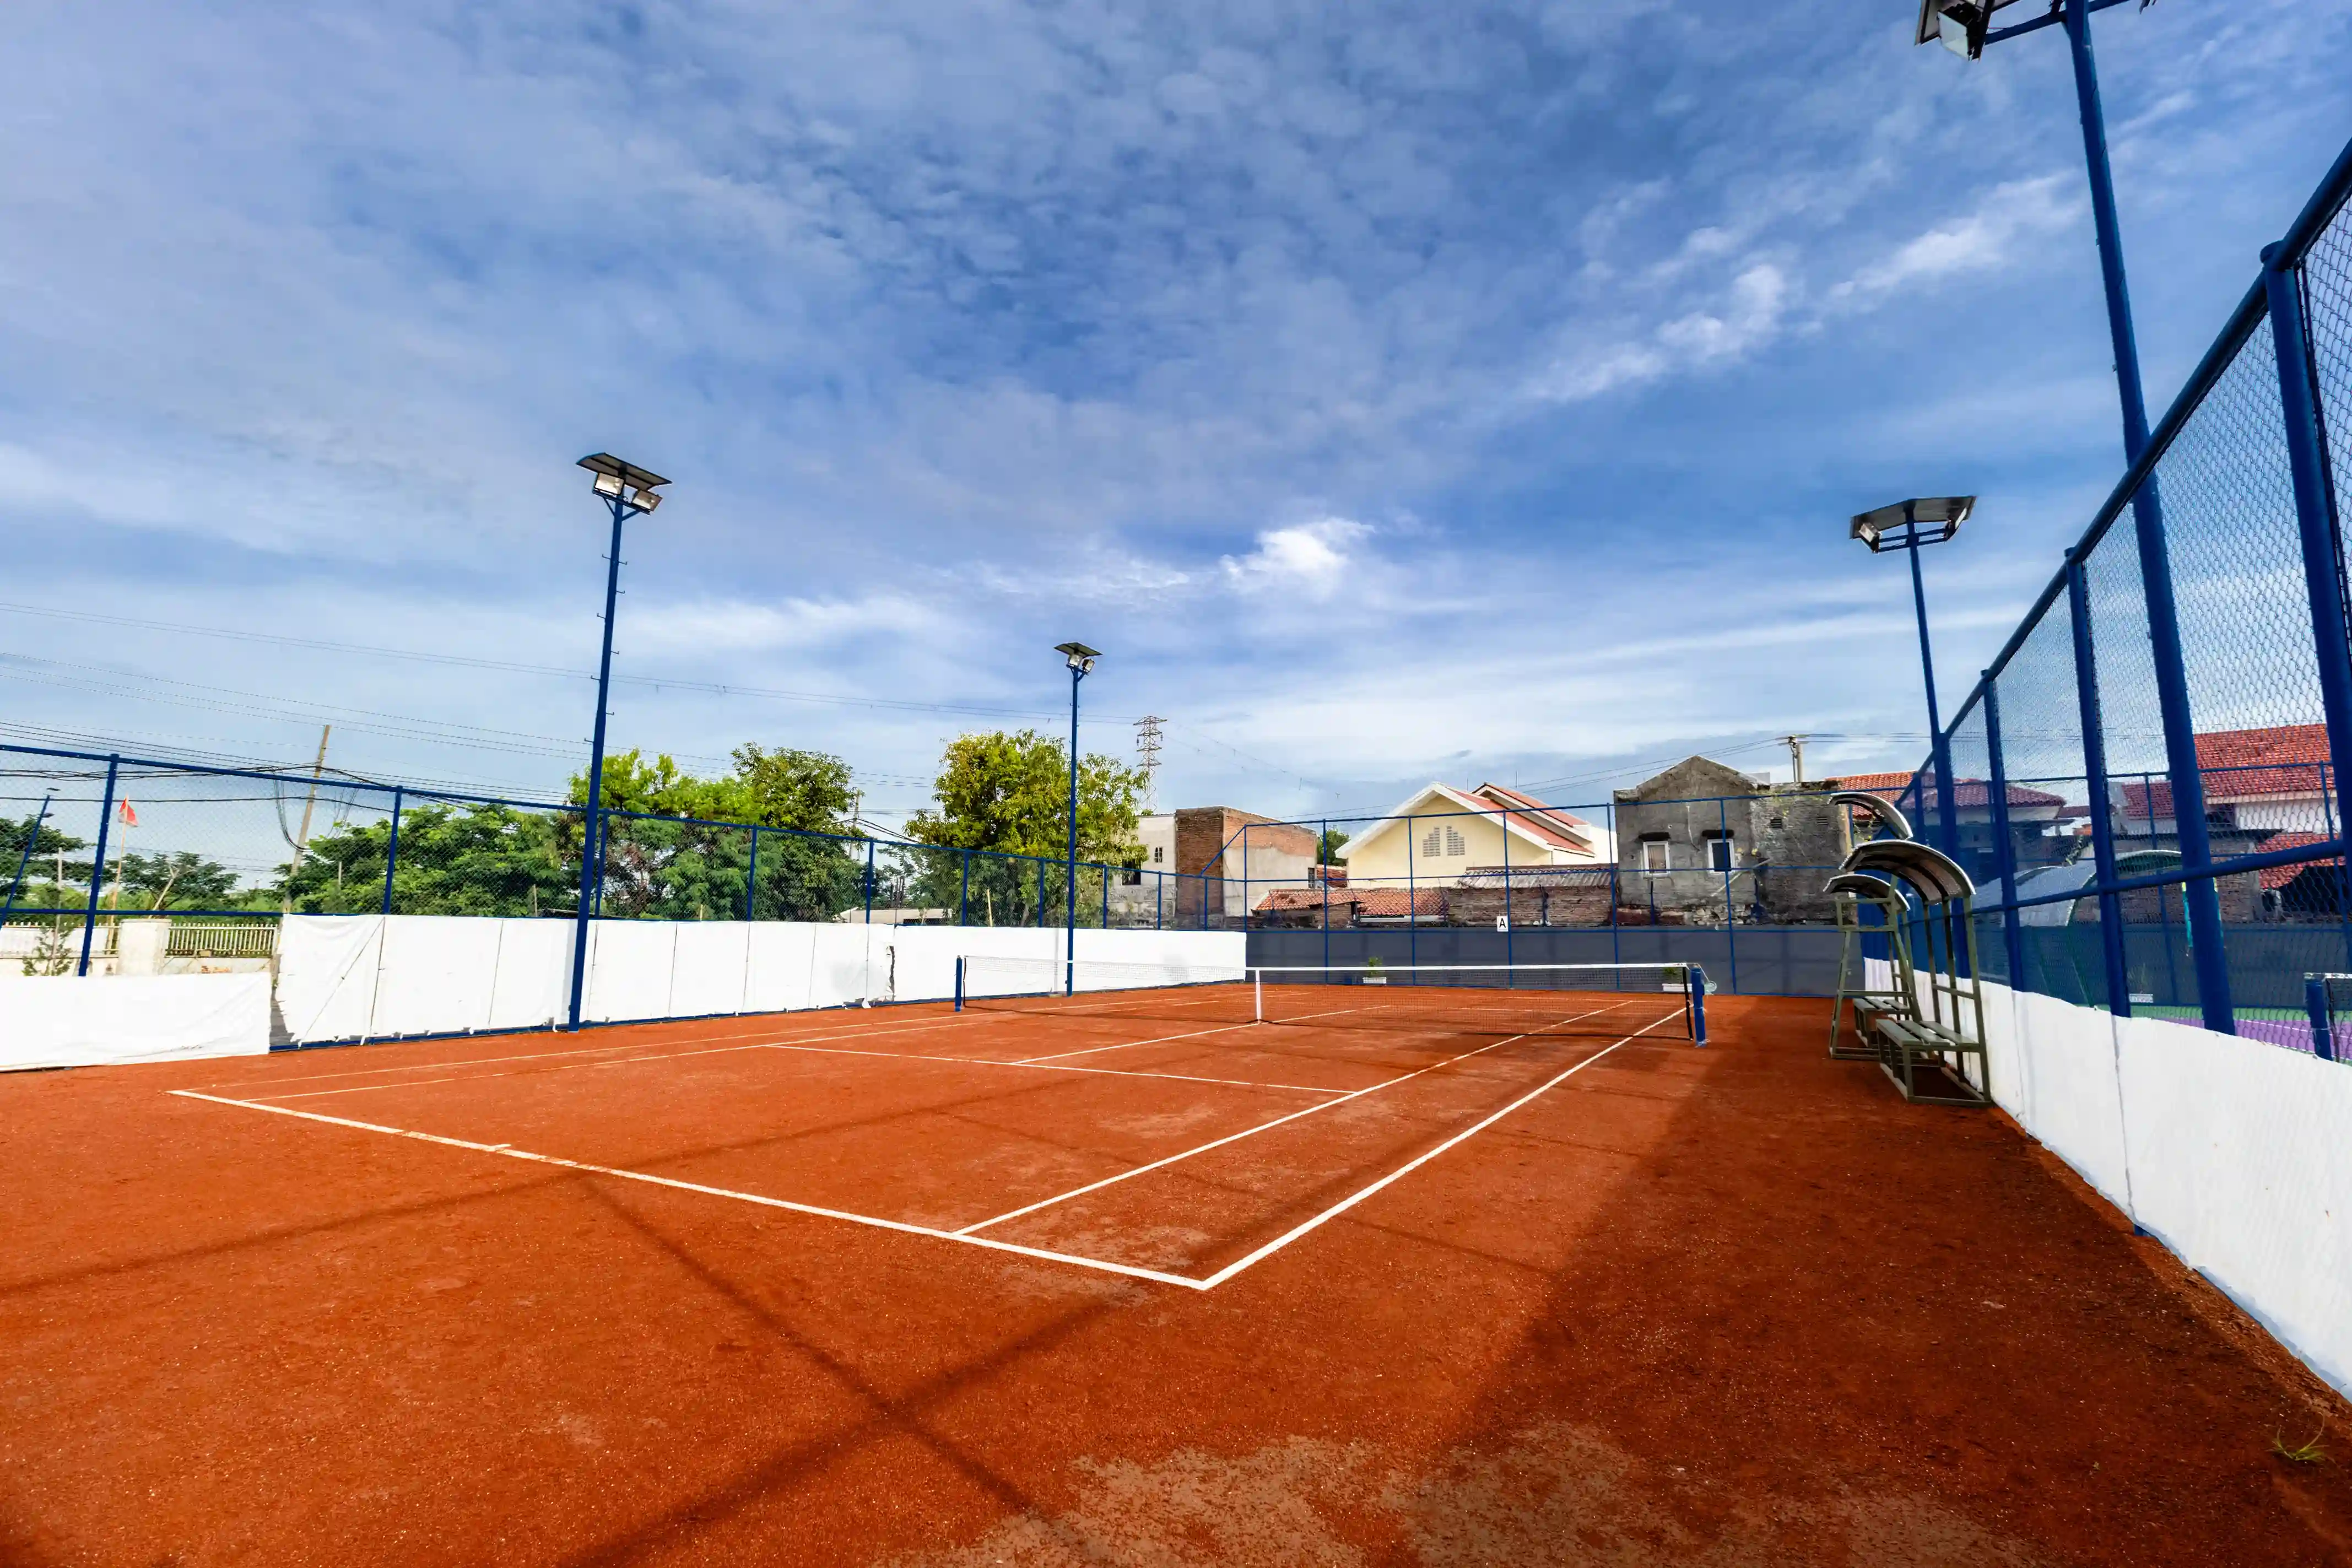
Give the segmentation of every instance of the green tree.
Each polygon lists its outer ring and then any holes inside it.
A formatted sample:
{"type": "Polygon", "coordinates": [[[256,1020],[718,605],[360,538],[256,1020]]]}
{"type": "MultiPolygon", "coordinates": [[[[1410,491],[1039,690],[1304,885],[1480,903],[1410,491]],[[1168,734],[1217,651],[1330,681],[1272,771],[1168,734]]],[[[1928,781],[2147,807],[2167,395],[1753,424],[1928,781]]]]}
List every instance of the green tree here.
{"type": "MultiPolygon", "coordinates": [[[[396,913],[520,916],[571,913],[577,906],[579,827],[576,820],[495,805],[432,803],[412,806],[402,814],[391,907],[396,913]]],[[[373,912],[383,905],[385,865],[391,835],[388,821],[348,826],[313,837],[299,871],[281,867],[270,898],[289,900],[296,913],[373,912]]]]}
{"type": "MultiPolygon", "coordinates": [[[[648,761],[635,750],[605,758],[600,805],[608,812],[642,814],[606,817],[603,910],[606,915],[686,919],[761,919],[827,920],[860,901],[865,851],[844,839],[854,784],[848,763],[826,753],[747,744],[735,751],[733,772],[711,780],[680,770],[668,754],[648,761]],[[751,826],[758,826],[756,888],[751,826]]],[[[572,780],[571,801],[585,805],[585,774],[572,780]]],[[[577,818],[566,821],[576,843],[577,818]]]]}
{"type": "MultiPolygon", "coordinates": [[[[1064,854],[1067,839],[1068,755],[1061,742],[1027,730],[1016,733],[965,734],[948,744],[932,790],[938,811],[920,810],[908,819],[908,835],[924,843],[1050,858],[1064,854]]],[[[1099,753],[1079,759],[1077,853],[1085,859],[1118,864],[1141,854],[1136,833],[1144,773],[1099,753]]]]}
{"type": "Polygon", "coordinates": [[[1317,859],[1319,865],[1335,866],[1342,864],[1339,852],[1349,840],[1349,836],[1337,829],[1325,828],[1321,833],[1318,847],[1317,859]]]}
{"type": "Polygon", "coordinates": [[[66,883],[58,882],[58,856],[89,847],[86,840],[62,832],[35,811],[19,819],[0,818],[0,903],[4,903],[22,860],[24,880],[16,889],[16,908],[60,908],[69,900],[78,908],[85,896],[90,862],[66,861],[66,883]],[[31,856],[25,855],[28,837],[33,840],[31,856]]]}
{"type": "Polygon", "coordinates": [[[229,908],[240,900],[235,871],[189,850],[170,854],[145,855],[126,853],[110,868],[108,902],[114,908],[155,910],[229,908]]]}
{"type": "MultiPolygon", "coordinates": [[[[1054,921],[1064,904],[1068,806],[1068,752],[1059,741],[1024,731],[964,735],[948,744],[933,787],[934,809],[909,817],[907,835],[923,844],[975,852],[957,858],[931,850],[900,849],[894,857],[895,867],[907,880],[906,900],[920,906],[964,910],[975,923],[1025,925],[1054,921]]],[[[1140,861],[1141,849],[1136,832],[1144,773],[1106,756],[1089,753],[1079,760],[1078,855],[1083,861],[1121,866],[1140,861]]],[[[1081,866],[1076,902],[1082,923],[1100,918],[1103,871],[1081,866]]]]}

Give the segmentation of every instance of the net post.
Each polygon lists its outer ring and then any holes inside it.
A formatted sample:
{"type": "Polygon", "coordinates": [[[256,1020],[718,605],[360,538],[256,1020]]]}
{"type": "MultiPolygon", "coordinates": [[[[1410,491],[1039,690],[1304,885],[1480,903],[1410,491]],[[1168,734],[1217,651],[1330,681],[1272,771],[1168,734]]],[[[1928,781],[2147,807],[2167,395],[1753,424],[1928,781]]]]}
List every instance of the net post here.
{"type": "Polygon", "coordinates": [[[1254,1022],[1265,1022],[1263,996],[1263,969],[1252,969],[1250,973],[1252,977],[1254,993],[1254,1022]]]}
{"type": "Polygon", "coordinates": [[[1707,1042],[1705,1005],[1706,979],[1703,968],[1696,964],[1685,966],[1687,1006],[1694,1046],[1703,1047],[1707,1042]]]}
{"type": "Polygon", "coordinates": [[[2326,977],[2312,973],[2305,978],[2305,1006],[2315,1055],[2319,1059],[2332,1061],[2336,1059],[2326,977]]]}
{"type": "Polygon", "coordinates": [[[965,972],[966,957],[958,954],[954,961],[953,1011],[959,1013],[964,1010],[965,994],[965,972]]]}

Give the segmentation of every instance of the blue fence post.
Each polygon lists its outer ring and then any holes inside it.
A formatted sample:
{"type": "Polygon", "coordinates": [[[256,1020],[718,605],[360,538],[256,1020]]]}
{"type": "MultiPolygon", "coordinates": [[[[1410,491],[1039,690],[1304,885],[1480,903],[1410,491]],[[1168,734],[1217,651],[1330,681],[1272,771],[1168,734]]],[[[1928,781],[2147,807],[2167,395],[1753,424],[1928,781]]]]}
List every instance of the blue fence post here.
{"type": "Polygon", "coordinates": [[[1735,994],[1739,993],[1736,947],[1737,913],[1734,905],[1733,865],[1738,848],[1729,832],[1727,819],[1727,800],[1717,796],[1720,839],[1724,859],[1723,879],[1726,901],[1726,925],[1727,972],[1730,991],[1735,994]]]}
{"type": "Polygon", "coordinates": [[[1154,931],[1164,930],[1164,901],[1167,874],[1163,872],[1154,872],[1155,909],[1154,931]]]}
{"type": "MultiPolygon", "coordinates": [[[[2086,575],[2079,550],[2068,551],[2067,587],[2077,682],[2078,710],[2097,879],[2102,944],[2109,1010],[2118,1016],[2130,1016],[2130,995],[2123,940],[2120,900],[2112,889],[2116,877],[2102,714],[2086,575]]],[[[2176,789],[2176,813],[2180,807],[2176,789]]]]}
{"type": "Polygon", "coordinates": [[[394,880],[401,824],[405,794],[402,787],[395,786],[394,803],[390,817],[387,845],[387,859],[381,910],[382,915],[389,916],[393,910],[394,880]]]}
{"type": "Polygon", "coordinates": [[[13,911],[32,854],[37,843],[39,834],[54,795],[52,792],[47,793],[28,829],[5,903],[0,903],[0,926],[4,926],[13,911]]]}
{"type": "Polygon", "coordinates": [[[1110,868],[1107,864],[1099,868],[1102,874],[1101,918],[1099,929],[1110,930],[1109,904],[1110,868]]]}
{"type": "Polygon", "coordinates": [[[752,825],[749,851],[744,906],[744,918],[747,922],[756,921],[756,898],[759,837],[761,829],[757,825],[752,825]]]}
{"type": "Polygon", "coordinates": [[[1510,966],[1515,963],[1515,942],[1510,864],[1509,814],[1507,808],[1498,815],[1503,851],[1503,875],[1505,897],[1504,932],[1506,939],[1506,985],[1515,984],[1516,976],[1510,966]]]}
{"type": "MultiPolygon", "coordinates": [[[[2264,287],[2277,360],[2285,437],[2293,480],[2329,754],[2334,787],[2329,798],[2338,833],[2352,824],[2352,648],[2348,648],[2339,564],[2339,534],[2329,495],[2326,453],[2320,436],[2317,395],[2305,330],[2297,268],[2275,244],[2263,252],[2264,287]]],[[[2339,889],[2339,910],[2347,900],[2339,889]]]]}
{"type": "Polygon", "coordinates": [[[969,847],[959,849],[960,873],[960,882],[957,922],[959,926],[969,925],[969,884],[971,859],[971,852],[969,847]]]}
{"type": "Polygon", "coordinates": [[[1408,854],[1408,904],[1406,916],[1408,931],[1408,967],[1417,967],[1417,929],[1418,925],[1417,891],[1414,859],[1415,848],[1412,837],[1417,831],[1417,818],[1407,817],[1407,847],[1408,854]]]}
{"type": "Polygon", "coordinates": [[[1046,910],[1048,892],[1045,876],[1045,863],[1042,858],[1036,860],[1036,893],[1038,910],[1036,924],[1042,929],[1046,924],[1046,910]]]}
{"type": "Polygon", "coordinates": [[[85,923],[77,973],[79,978],[89,974],[96,917],[100,898],[120,763],[120,755],[110,755],[85,914],[85,923]]]}
{"type": "Polygon", "coordinates": [[[2015,842],[2009,810],[2009,792],[1996,679],[1991,670],[1983,671],[1982,686],[1988,759],[1990,820],[1996,842],[1996,864],[2001,886],[2003,947],[2008,971],[2008,984],[2013,991],[2026,989],[2020,913],[2015,906],[2017,872],[2015,842]]]}
{"type": "Polygon", "coordinates": [[[1316,863],[1320,868],[1319,873],[1322,884],[1322,934],[1323,965],[1328,970],[1331,964],[1330,947],[1330,901],[1329,898],[1330,868],[1324,861],[1324,846],[1328,842],[1329,829],[1328,818],[1319,823],[1317,844],[1316,863]]]}
{"type": "Polygon", "coordinates": [[[870,927],[873,904],[875,876],[875,842],[869,838],[866,842],[866,854],[863,882],[865,923],[870,927]]]}

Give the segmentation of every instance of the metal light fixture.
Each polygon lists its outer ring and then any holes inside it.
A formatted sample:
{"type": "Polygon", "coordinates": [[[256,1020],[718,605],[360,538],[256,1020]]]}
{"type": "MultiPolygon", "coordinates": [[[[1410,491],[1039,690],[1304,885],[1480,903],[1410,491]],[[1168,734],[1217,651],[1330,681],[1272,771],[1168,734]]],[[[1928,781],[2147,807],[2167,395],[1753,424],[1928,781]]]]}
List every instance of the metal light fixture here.
{"type": "MultiPolygon", "coordinates": [[[[1938,42],[1953,53],[1972,60],[1980,58],[1988,41],[1992,16],[2018,0],[1921,0],[1914,44],[1938,42]]],[[[2055,23],[2065,0],[2060,0],[2046,16],[2002,30],[2002,38],[2055,23]]],[[[2091,12],[2126,2],[2123,0],[2081,0],[2091,12]]],[[[2139,0],[2142,10],[2153,0],[2139,0]]]]}
{"type": "Polygon", "coordinates": [[[1100,651],[1074,641],[1056,645],[1055,651],[1065,654],[1068,668],[1081,675],[1090,673],[1097,659],[1101,657],[1100,651]]]}
{"type": "Polygon", "coordinates": [[[661,501],[656,489],[670,482],[667,479],[627,463],[604,452],[580,458],[578,466],[591,470],[594,476],[593,490],[610,503],[616,503],[632,512],[651,512],[661,501]]]}
{"type": "Polygon", "coordinates": [[[1972,512],[1976,498],[1972,496],[1915,498],[1855,515],[1851,521],[1851,537],[1863,542],[1875,553],[1885,548],[1910,548],[1915,541],[1919,544],[1942,542],[1952,538],[1972,512]]]}

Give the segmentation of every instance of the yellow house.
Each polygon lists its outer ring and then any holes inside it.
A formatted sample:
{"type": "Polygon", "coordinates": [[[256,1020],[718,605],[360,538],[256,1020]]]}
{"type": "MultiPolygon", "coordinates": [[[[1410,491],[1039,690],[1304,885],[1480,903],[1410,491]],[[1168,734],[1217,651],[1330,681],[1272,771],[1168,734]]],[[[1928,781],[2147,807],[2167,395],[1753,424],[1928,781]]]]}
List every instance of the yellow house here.
{"type": "Polygon", "coordinates": [[[1339,849],[1350,888],[1420,887],[1458,884],[1473,871],[1612,864],[1614,853],[1604,833],[1583,819],[1500,785],[1486,783],[1469,792],[1433,782],[1339,849]]]}

